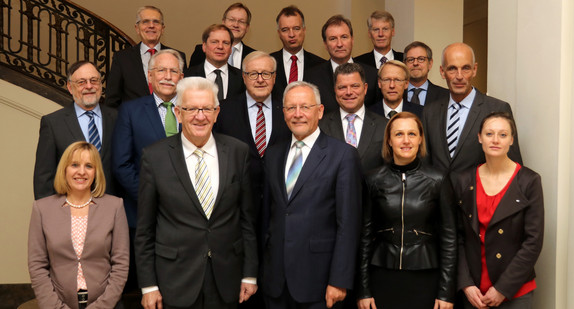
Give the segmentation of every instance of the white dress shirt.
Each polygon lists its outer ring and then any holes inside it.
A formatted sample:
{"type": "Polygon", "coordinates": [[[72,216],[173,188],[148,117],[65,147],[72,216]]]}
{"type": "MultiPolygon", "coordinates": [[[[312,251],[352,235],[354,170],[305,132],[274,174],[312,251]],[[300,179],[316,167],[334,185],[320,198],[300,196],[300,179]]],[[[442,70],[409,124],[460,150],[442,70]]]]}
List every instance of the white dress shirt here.
{"type": "Polygon", "coordinates": [[[384,55],[378,52],[379,51],[373,50],[373,51],[375,59],[376,68],[379,69],[380,69],[381,65],[381,60],[383,57],[384,56],[387,58],[387,62],[389,60],[394,60],[394,54],[391,47],[388,53],[387,53],[384,55]]]}
{"type": "MultiPolygon", "coordinates": [[[[287,82],[289,81],[291,66],[292,62],[291,58],[292,54],[291,54],[284,49],[282,49],[283,61],[285,74],[287,82]]],[[[304,58],[304,51],[302,48],[300,51],[293,55],[297,56],[297,65],[298,77],[297,81],[301,81],[303,80],[304,58]]]]}
{"type": "Polygon", "coordinates": [[[206,78],[207,79],[215,83],[215,78],[216,80],[217,75],[214,71],[217,69],[221,70],[221,75],[223,86],[223,99],[227,98],[228,87],[229,73],[228,65],[226,62],[222,67],[218,68],[216,67],[210,63],[206,60],[205,62],[204,60],[204,71],[206,78]]]}
{"type": "Polygon", "coordinates": [[[242,42],[240,42],[233,46],[232,47],[232,53],[231,55],[233,66],[241,70],[242,70],[241,66],[242,62],[242,55],[243,47],[244,47],[242,42]]]}
{"type": "Polygon", "coordinates": [[[399,113],[403,111],[403,101],[402,99],[400,103],[395,109],[391,109],[385,102],[384,104],[384,98],[383,101],[383,107],[386,119],[390,119],[388,116],[389,112],[393,110],[399,113]]]}
{"type": "MultiPolygon", "coordinates": [[[[333,72],[334,73],[336,69],[339,65],[340,64],[338,64],[334,61],[331,59],[330,60],[333,72]]],[[[352,56],[347,62],[348,63],[354,63],[353,60],[352,56]]]]}
{"type": "MultiPolygon", "coordinates": [[[[151,53],[147,52],[150,48],[146,45],[142,43],[140,43],[140,53],[142,61],[142,65],[145,77],[146,77],[146,81],[148,81],[148,69],[149,61],[151,57],[151,53]]],[[[161,49],[161,43],[158,43],[157,45],[153,47],[156,51],[156,53],[160,51],[161,49]]]]}
{"type": "MultiPolygon", "coordinates": [[[[357,141],[357,148],[358,146],[360,141],[365,114],[365,107],[363,104],[357,112],[353,113],[357,116],[354,121],[354,125],[356,133],[357,141]]],[[[346,135],[349,122],[345,118],[349,113],[345,112],[344,110],[340,108],[341,120],[343,128],[343,134],[346,140],[346,135]]]]}
{"type": "MultiPolygon", "coordinates": [[[[306,160],[314,144],[319,136],[320,132],[319,126],[315,131],[311,134],[302,140],[305,145],[301,148],[302,154],[302,166],[304,166],[306,160]]],[[[295,153],[296,147],[294,146],[297,139],[292,134],[292,139],[291,144],[287,158],[285,169],[285,181],[286,183],[289,170],[292,164],[295,153]]]]}

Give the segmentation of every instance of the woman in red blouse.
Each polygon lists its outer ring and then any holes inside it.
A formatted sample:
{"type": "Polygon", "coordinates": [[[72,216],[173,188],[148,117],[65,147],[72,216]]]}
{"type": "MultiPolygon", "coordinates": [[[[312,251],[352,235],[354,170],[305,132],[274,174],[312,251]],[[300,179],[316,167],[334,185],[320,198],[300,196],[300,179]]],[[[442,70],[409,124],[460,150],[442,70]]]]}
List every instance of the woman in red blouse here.
{"type": "Polygon", "coordinates": [[[478,137],[485,155],[486,163],[452,178],[459,202],[460,223],[458,285],[466,295],[465,308],[531,308],[533,291],[536,287],[534,267],[542,247],[544,224],[544,212],[541,179],[537,173],[511,160],[507,154],[516,134],[515,122],[509,114],[498,112],[489,115],[482,121],[478,137]]]}

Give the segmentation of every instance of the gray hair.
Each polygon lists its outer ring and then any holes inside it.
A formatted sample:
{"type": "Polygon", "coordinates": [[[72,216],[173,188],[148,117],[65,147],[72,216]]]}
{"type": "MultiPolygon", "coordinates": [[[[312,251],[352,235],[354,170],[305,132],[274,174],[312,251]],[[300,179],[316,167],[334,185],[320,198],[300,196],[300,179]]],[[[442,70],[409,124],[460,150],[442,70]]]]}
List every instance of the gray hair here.
{"type": "Polygon", "coordinates": [[[295,88],[301,87],[308,88],[312,90],[316,100],[317,104],[321,104],[321,99],[319,90],[317,86],[313,84],[303,81],[297,81],[290,83],[285,89],[285,90],[283,94],[283,106],[284,104],[287,93],[295,88]]]}
{"type": "Polygon", "coordinates": [[[170,54],[174,56],[178,61],[178,63],[179,69],[182,73],[184,69],[184,61],[179,52],[175,50],[171,49],[162,49],[154,54],[150,59],[148,63],[148,71],[149,71],[154,68],[156,59],[159,56],[163,54],[170,54]]]}
{"type": "Polygon", "coordinates": [[[142,11],[148,9],[157,11],[160,14],[161,18],[161,23],[163,26],[164,22],[164,17],[162,11],[158,8],[154,6],[149,5],[145,6],[139,7],[136,13],[136,24],[140,22],[141,21],[141,17],[140,15],[142,11]]]}
{"type": "Polygon", "coordinates": [[[216,84],[202,77],[188,77],[179,81],[176,88],[177,94],[176,106],[182,107],[184,93],[189,90],[204,91],[212,91],[214,107],[219,107],[219,102],[217,98],[218,88],[216,84]]]}
{"type": "Polygon", "coordinates": [[[242,62],[242,71],[246,73],[246,67],[248,63],[254,60],[261,58],[268,58],[272,60],[273,66],[273,71],[277,71],[277,62],[275,58],[271,56],[270,55],[269,53],[261,51],[253,51],[244,58],[242,62]]]}

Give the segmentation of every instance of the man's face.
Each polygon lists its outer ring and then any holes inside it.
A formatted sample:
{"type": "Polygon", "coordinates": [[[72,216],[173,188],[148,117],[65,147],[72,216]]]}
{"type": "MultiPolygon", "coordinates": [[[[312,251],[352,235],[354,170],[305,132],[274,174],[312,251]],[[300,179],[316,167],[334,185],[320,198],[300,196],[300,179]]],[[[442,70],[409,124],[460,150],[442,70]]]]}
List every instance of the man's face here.
{"type": "Polygon", "coordinates": [[[395,108],[402,100],[404,91],[408,88],[408,81],[406,80],[406,76],[405,71],[401,68],[395,65],[384,65],[382,70],[380,76],[378,83],[384,98],[384,102],[390,107],[395,108]]]}
{"type": "MultiPolygon", "coordinates": [[[[248,93],[254,100],[258,102],[262,102],[270,95],[274,85],[275,81],[276,74],[274,72],[269,80],[265,80],[261,74],[255,80],[251,80],[246,74],[243,74],[243,79],[246,89],[248,93]]],[[[273,60],[269,57],[261,57],[252,60],[245,64],[245,72],[250,73],[255,72],[259,73],[268,72],[273,72],[273,60]]]]}
{"type": "Polygon", "coordinates": [[[205,43],[203,43],[203,50],[206,55],[206,60],[213,65],[218,68],[224,65],[227,61],[231,53],[232,38],[230,38],[229,33],[225,30],[215,30],[210,33],[205,43]]]}
{"type": "Polygon", "coordinates": [[[224,25],[231,29],[234,35],[234,41],[238,42],[242,40],[248,31],[249,25],[247,24],[248,18],[247,12],[243,9],[239,8],[235,8],[237,9],[230,10],[222,21],[224,25]]]}
{"type": "Polygon", "coordinates": [[[355,113],[363,106],[365,97],[367,90],[367,84],[362,81],[359,72],[355,72],[350,74],[339,74],[335,83],[335,91],[336,99],[340,107],[347,113],[355,113]]]}
{"type": "Polygon", "coordinates": [[[304,27],[302,18],[298,15],[294,16],[287,16],[283,15],[279,18],[278,25],[278,31],[279,37],[283,44],[284,49],[288,51],[289,53],[294,54],[300,51],[303,45],[305,37],[306,28],[304,27]]]}
{"type": "Polygon", "coordinates": [[[441,75],[447,82],[451,95],[455,101],[459,102],[467,96],[472,91],[472,79],[476,76],[477,68],[477,64],[473,62],[472,52],[466,45],[454,45],[447,48],[444,55],[444,63],[440,68],[441,75]]]}
{"type": "Polygon", "coordinates": [[[87,63],[83,65],[74,72],[67,83],[67,87],[74,100],[74,102],[84,110],[91,110],[96,107],[100,99],[102,93],[101,80],[101,75],[92,64],[87,63]]]}
{"type": "Polygon", "coordinates": [[[405,62],[409,70],[410,76],[410,80],[416,83],[423,82],[428,79],[428,74],[433,64],[433,59],[428,59],[426,51],[423,47],[414,47],[409,50],[405,56],[405,62]],[[419,62],[418,58],[419,59],[424,60],[423,62],[419,62]]]}
{"type": "Polygon", "coordinates": [[[154,67],[149,68],[148,73],[148,79],[152,86],[153,92],[164,101],[170,101],[176,94],[176,86],[179,80],[183,78],[183,73],[180,71],[178,59],[174,56],[170,54],[161,54],[155,58],[154,67]]]}
{"type": "Polygon", "coordinates": [[[190,90],[183,92],[181,107],[177,106],[175,109],[178,121],[182,124],[182,134],[192,143],[198,147],[202,147],[208,140],[211,134],[213,125],[216,121],[220,109],[214,110],[215,106],[213,94],[210,90],[190,90]],[[189,109],[205,109],[201,111],[192,111],[189,109]],[[210,109],[210,111],[205,111],[206,109],[210,109]]]}
{"type": "Polygon", "coordinates": [[[307,87],[294,87],[285,95],[284,102],[284,117],[287,125],[297,140],[302,140],[311,134],[317,129],[319,120],[322,119],[324,107],[322,104],[317,104],[313,91],[307,87]]]}
{"type": "Polygon", "coordinates": [[[391,46],[392,38],[395,34],[395,31],[390,22],[381,20],[371,19],[372,24],[370,29],[368,31],[369,37],[371,40],[375,50],[383,54],[386,54],[390,50],[391,46]]]}
{"type": "Polygon", "coordinates": [[[354,40],[350,33],[350,29],[348,27],[345,23],[342,23],[338,25],[332,25],[327,28],[325,32],[326,36],[326,39],[324,43],[327,50],[330,56],[336,63],[341,64],[346,63],[350,59],[352,51],[353,45],[354,40]]]}
{"type": "Polygon", "coordinates": [[[135,29],[143,44],[147,45],[148,47],[152,47],[158,44],[165,28],[161,15],[158,11],[151,9],[145,9],[140,12],[140,20],[135,25],[135,29]]]}

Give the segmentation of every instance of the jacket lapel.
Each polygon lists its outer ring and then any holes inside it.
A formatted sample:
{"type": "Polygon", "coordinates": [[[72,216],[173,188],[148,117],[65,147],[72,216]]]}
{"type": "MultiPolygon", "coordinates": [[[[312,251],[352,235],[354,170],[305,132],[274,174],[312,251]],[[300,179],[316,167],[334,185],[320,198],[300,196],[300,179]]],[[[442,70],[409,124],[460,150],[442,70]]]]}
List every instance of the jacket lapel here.
{"type": "Polygon", "coordinates": [[[521,191],[518,185],[518,178],[520,174],[520,170],[512,181],[504,195],[500,201],[493,215],[489,224],[489,227],[492,226],[517,212],[522,211],[528,205],[528,201],[525,195],[521,191]]]}
{"type": "Polygon", "coordinates": [[[374,121],[366,111],[363,123],[362,132],[359,141],[358,147],[357,149],[360,157],[362,158],[372,142],[372,138],[375,133],[375,129],[376,125],[374,121]]]}
{"type": "Polygon", "coordinates": [[[482,109],[481,105],[483,104],[483,97],[477,90],[475,98],[473,103],[469,112],[462,131],[459,137],[456,148],[455,153],[452,159],[454,161],[460,152],[460,150],[463,146],[468,138],[477,139],[477,136],[471,137],[473,136],[468,136],[470,132],[479,118],[480,112],[482,109]]]}
{"type": "Polygon", "coordinates": [[[218,193],[216,198],[214,207],[213,212],[217,211],[217,205],[218,205],[224,190],[221,189],[225,187],[229,173],[229,167],[228,169],[230,159],[229,148],[225,143],[219,142],[216,138],[216,144],[218,156],[219,172],[219,184],[218,193]]]}
{"type": "Polygon", "coordinates": [[[75,140],[81,140],[85,141],[86,140],[84,135],[79,124],[78,118],[75,111],[74,104],[76,103],[72,103],[72,104],[66,107],[64,107],[68,110],[66,110],[65,118],[64,120],[69,131],[75,140]]]}
{"type": "Polygon", "coordinates": [[[327,145],[327,140],[324,133],[320,133],[318,138],[305,161],[301,171],[291,194],[290,201],[294,199],[294,198],[303,186],[307,180],[314,172],[318,167],[321,162],[325,157],[327,153],[325,149],[327,145]]]}
{"type": "Polygon", "coordinates": [[[144,43],[140,43],[132,47],[131,51],[133,56],[128,58],[132,60],[131,66],[134,68],[132,72],[135,72],[133,77],[138,80],[140,80],[135,82],[141,86],[141,93],[149,93],[149,89],[148,84],[146,77],[146,72],[144,72],[142,65],[142,60],[140,50],[140,46],[144,43]]]}
{"type": "Polygon", "coordinates": [[[166,137],[166,134],[159,114],[155,102],[153,95],[150,95],[148,100],[145,101],[143,108],[144,112],[148,118],[151,125],[151,129],[156,137],[156,140],[162,139],[166,137]]]}

